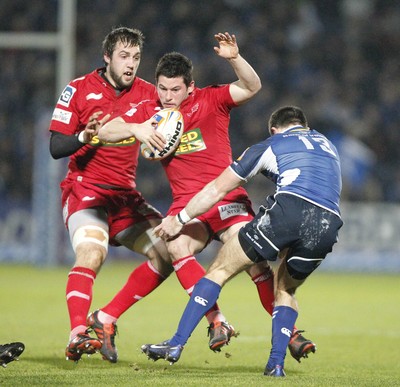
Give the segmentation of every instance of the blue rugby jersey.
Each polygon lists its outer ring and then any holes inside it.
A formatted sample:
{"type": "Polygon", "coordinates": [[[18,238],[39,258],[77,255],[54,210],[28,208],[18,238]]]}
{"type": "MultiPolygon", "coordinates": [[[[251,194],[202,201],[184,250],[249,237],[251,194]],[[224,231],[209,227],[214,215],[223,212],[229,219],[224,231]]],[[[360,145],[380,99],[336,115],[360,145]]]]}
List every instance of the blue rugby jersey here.
{"type": "Polygon", "coordinates": [[[284,193],[295,195],[335,213],[340,216],[339,203],[341,189],[342,185],[341,178],[340,160],[335,146],[323,135],[317,131],[299,126],[295,126],[282,133],[277,133],[263,141],[250,147],[235,161],[231,165],[232,170],[242,179],[246,181],[258,173],[262,173],[276,184],[276,194],[284,193]]]}

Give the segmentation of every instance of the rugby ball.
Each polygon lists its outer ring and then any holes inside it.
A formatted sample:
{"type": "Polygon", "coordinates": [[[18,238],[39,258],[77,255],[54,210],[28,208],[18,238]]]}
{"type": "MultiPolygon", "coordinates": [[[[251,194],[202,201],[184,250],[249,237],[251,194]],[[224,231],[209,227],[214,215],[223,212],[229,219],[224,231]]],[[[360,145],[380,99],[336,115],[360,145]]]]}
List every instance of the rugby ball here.
{"type": "Polygon", "coordinates": [[[141,153],[146,159],[153,160],[161,160],[165,158],[175,151],[179,144],[184,128],[184,124],[183,117],[179,110],[170,108],[160,110],[152,117],[158,122],[155,130],[159,131],[164,137],[166,141],[165,147],[160,151],[156,148],[151,149],[145,144],[141,144],[141,153]]]}

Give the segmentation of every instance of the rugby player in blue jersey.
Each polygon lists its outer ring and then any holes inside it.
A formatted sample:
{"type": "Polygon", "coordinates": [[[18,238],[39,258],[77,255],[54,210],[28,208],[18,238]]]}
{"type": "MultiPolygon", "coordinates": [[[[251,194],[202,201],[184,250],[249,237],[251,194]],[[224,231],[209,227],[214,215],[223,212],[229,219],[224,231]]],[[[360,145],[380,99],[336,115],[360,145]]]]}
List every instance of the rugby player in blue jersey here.
{"type": "Polygon", "coordinates": [[[185,223],[205,212],[229,192],[245,183],[259,172],[276,183],[276,194],[267,197],[265,206],[261,206],[258,214],[223,246],[204,277],[197,283],[180,321],[177,332],[172,338],[159,344],[144,344],[141,350],[155,361],[162,358],[172,363],[178,361],[184,346],[202,317],[217,300],[224,284],[240,272],[261,261],[277,261],[276,270],[275,300],[272,325],[272,346],[264,375],[276,377],[285,377],[284,362],[289,341],[298,313],[295,291],[321,263],[337,241],[338,231],[342,225],[339,206],[341,187],[340,161],[335,147],[324,135],[308,127],[306,116],[300,108],[293,106],[285,106],[275,111],[269,118],[268,127],[271,137],[250,147],[218,177],[196,194],[178,215],[167,217],[155,230],[156,235],[168,240],[180,232],[185,223]]]}

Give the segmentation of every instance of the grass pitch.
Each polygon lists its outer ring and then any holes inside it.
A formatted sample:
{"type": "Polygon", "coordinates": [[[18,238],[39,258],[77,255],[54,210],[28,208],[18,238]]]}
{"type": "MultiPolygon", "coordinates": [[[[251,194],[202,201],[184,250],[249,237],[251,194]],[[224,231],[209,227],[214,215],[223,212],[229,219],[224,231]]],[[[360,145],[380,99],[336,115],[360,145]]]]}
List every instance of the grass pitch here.
{"type": "MultiPolygon", "coordinates": [[[[188,298],[173,275],[150,295],[135,305],[121,317],[118,325],[119,333],[116,339],[120,358],[116,365],[102,360],[99,354],[84,358],[77,364],[65,360],[64,350],[68,339],[69,323],[65,299],[65,287],[68,268],[48,268],[2,264],[0,268],[0,302],[1,324],[0,342],[23,341],[26,348],[19,361],[10,363],[6,369],[0,369],[0,385],[9,386],[241,386],[275,385],[298,386],[400,386],[400,337],[398,326],[400,319],[400,275],[344,274],[314,273],[297,292],[300,308],[297,327],[306,330],[305,336],[317,342],[317,352],[298,364],[288,353],[285,366],[287,377],[283,379],[266,378],[263,372],[270,348],[271,321],[260,305],[255,287],[246,274],[241,274],[226,285],[221,294],[219,302],[224,314],[240,333],[221,353],[215,354],[208,349],[207,324],[205,320],[201,321],[186,347],[179,362],[171,366],[164,361],[151,362],[139,351],[142,343],[157,343],[172,336],[188,298]]],[[[95,282],[92,310],[105,305],[124,283],[132,267],[126,263],[108,261],[95,282]]]]}

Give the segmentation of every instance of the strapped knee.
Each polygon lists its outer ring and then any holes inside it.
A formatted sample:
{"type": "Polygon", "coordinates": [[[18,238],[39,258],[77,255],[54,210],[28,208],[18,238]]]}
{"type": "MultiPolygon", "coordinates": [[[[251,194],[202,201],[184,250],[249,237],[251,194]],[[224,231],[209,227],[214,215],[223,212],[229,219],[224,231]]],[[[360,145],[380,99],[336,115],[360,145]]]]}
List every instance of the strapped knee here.
{"type": "Polygon", "coordinates": [[[97,244],[103,247],[108,251],[108,247],[109,237],[108,233],[102,228],[97,226],[91,225],[87,225],[78,228],[75,232],[72,239],[72,246],[75,253],[78,245],[85,242],[89,242],[97,244]]]}
{"type": "Polygon", "coordinates": [[[154,247],[157,243],[162,242],[161,238],[157,237],[153,234],[153,229],[151,228],[149,229],[148,229],[144,232],[137,238],[136,239],[133,247],[134,251],[141,252],[145,255],[148,251],[150,248],[154,247]]]}

